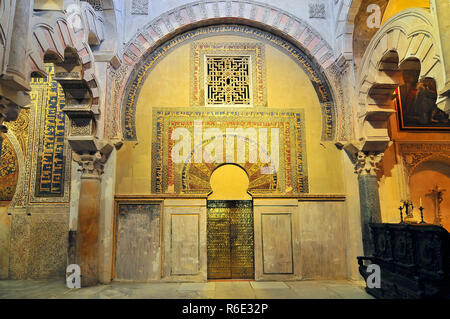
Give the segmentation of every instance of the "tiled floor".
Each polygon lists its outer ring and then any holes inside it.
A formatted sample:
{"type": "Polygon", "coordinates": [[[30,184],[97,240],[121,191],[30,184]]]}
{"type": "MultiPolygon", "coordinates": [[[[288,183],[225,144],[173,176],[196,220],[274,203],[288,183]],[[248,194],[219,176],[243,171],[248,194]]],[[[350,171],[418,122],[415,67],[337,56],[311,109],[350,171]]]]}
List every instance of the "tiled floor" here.
{"type": "Polygon", "coordinates": [[[373,299],[364,291],[364,282],[338,281],[301,281],[279,282],[231,281],[219,281],[203,283],[133,283],[115,282],[111,284],[79,289],[68,289],[63,281],[52,281],[2,280],[0,284],[0,299],[18,298],[37,299],[50,299],[54,298],[61,299],[110,299],[121,298],[148,299],[208,299],[212,298],[223,299],[373,299]]]}

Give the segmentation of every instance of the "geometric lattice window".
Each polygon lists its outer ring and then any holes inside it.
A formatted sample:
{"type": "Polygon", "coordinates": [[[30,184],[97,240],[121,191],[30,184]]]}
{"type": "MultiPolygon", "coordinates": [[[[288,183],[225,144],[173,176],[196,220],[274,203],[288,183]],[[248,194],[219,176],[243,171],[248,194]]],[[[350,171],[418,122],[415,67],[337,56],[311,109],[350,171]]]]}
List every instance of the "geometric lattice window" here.
{"type": "Polygon", "coordinates": [[[247,106],[251,104],[252,99],[251,95],[250,56],[206,56],[206,92],[205,96],[206,100],[206,105],[213,106],[225,105],[242,106],[247,106]]]}

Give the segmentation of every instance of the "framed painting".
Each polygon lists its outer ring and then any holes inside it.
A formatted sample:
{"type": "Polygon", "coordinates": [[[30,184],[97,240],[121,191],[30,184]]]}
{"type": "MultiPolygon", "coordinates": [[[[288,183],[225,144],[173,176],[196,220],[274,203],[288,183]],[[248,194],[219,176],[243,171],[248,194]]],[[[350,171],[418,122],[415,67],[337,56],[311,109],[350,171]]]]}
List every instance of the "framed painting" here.
{"type": "Polygon", "coordinates": [[[439,108],[436,103],[437,97],[436,85],[434,79],[429,78],[425,78],[413,83],[405,81],[405,84],[396,89],[396,96],[395,100],[397,111],[400,130],[412,130],[435,131],[450,131],[450,115],[448,111],[447,112],[439,108]]]}

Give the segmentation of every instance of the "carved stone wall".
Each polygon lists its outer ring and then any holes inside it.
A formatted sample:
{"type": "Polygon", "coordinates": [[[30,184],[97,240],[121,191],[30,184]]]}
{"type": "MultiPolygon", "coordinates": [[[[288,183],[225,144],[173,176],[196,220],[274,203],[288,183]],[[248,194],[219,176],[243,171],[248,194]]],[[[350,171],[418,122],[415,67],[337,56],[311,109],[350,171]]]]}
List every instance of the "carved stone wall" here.
{"type": "Polygon", "coordinates": [[[147,15],[148,13],[149,7],[148,9],[149,4],[149,0],[132,0],[132,4],[131,13],[133,15],[147,15]]]}
{"type": "Polygon", "coordinates": [[[81,0],[87,2],[92,6],[95,11],[103,11],[103,1],[101,0],[81,0]]]}
{"type": "Polygon", "coordinates": [[[312,18],[318,18],[325,19],[326,17],[326,7],[325,3],[321,2],[310,2],[309,5],[309,17],[312,18]]]}
{"type": "MultiPolygon", "coordinates": [[[[46,64],[47,78],[33,78],[31,85],[31,104],[29,109],[21,112],[17,121],[7,123],[11,135],[14,133],[19,167],[19,177],[16,191],[8,211],[11,215],[9,270],[9,278],[13,279],[40,278],[61,278],[64,274],[66,265],[68,232],[68,216],[69,208],[71,159],[69,146],[67,142],[68,130],[68,121],[62,110],[65,102],[64,93],[60,85],[54,79],[55,73],[53,64],[46,64]]],[[[9,159],[1,157],[2,162],[9,159]]]]}
{"type": "Polygon", "coordinates": [[[68,225],[68,214],[61,214],[61,208],[57,209],[48,207],[30,215],[21,213],[13,214],[11,222],[9,272],[9,279],[24,279],[63,278],[65,273],[67,257],[68,225]]]}

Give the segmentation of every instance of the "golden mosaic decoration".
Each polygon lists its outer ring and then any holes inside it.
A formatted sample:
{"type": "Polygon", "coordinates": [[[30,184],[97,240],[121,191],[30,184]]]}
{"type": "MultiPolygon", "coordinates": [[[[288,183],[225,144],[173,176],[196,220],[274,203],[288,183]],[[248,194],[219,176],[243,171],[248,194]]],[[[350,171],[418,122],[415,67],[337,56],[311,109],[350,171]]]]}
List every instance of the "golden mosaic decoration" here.
{"type": "MultiPolygon", "coordinates": [[[[201,120],[203,129],[215,128],[225,132],[228,128],[233,129],[240,128],[245,129],[250,128],[257,129],[278,129],[279,135],[279,170],[274,174],[261,174],[261,168],[269,165],[258,161],[254,163],[249,161],[247,152],[244,163],[239,163],[247,172],[249,176],[249,191],[254,194],[287,193],[308,193],[308,183],[306,157],[306,144],[304,136],[304,117],[303,110],[273,110],[249,108],[239,108],[232,110],[228,108],[216,108],[154,108],[152,121],[153,129],[151,157],[152,155],[152,193],[171,193],[204,194],[211,192],[209,181],[211,174],[221,163],[195,162],[193,154],[212,141],[210,140],[201,141],[201,145],[191,140],[191,156],[185,163],[174,163],[171,156],[174,145],[172,134],[176,128],[184,128],[194,137],[194,120],[201,120]]],[[[236,137],[244,141],[246,150],[257,141],[250,141],[246,135],[236,137]]],[[[271,146],[271,137],[266,140],[271,146]]],[[[237,159],[236,148],[234,158],[237,159]]]]}
{"type": "Polygon", "coordinates": [[[2,138],[3,138],[2,146],[0,154],[0,201],[10,201],[14,196],[19,174],[19,166],[17,157],[15,152],[13,146],[8,138],[3,134],[2,138]]]}

